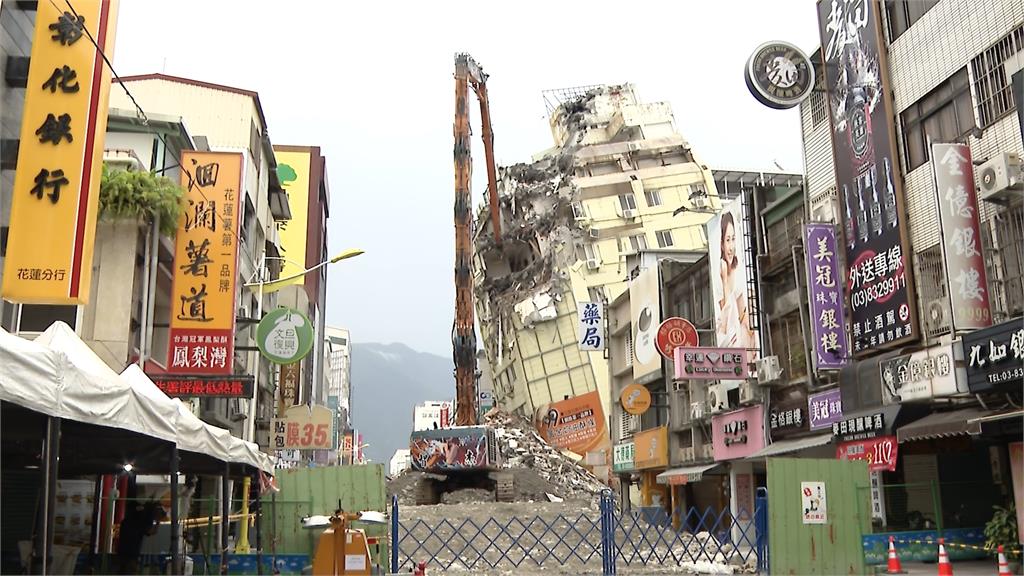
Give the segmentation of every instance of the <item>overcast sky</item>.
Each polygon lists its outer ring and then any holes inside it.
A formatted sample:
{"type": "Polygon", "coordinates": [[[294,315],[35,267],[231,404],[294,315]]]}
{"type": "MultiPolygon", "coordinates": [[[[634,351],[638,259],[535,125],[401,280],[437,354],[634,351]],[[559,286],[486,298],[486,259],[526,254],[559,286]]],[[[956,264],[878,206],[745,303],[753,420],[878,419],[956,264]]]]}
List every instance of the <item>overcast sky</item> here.
{"type": "MultiPolygon", "coordinates": [[[[543,90],[593,84],[634,83],[645,102],[667,101],[673,106],[678,129],[709,167],[774,171],[803,171],[797,111],[774,111],[757,103],[744,87],[744,60],[760,42],[777,39],[791,41],[810,53],[818,43],[813,1],[560,2],[385,2],[176,0],[173,4],[121,0],[114,62],[117,74],[165,73],[259,91],[273,144],[320,145],[326,158],[332,195],[329,240],[332,254],[350,246],[365,249],[367,254],[330,267],[327,312],[328,324],[350,328],[355,342],[402,342],[417,350],[449,356],[453,301],[453,55],[467,50],[487,71],[498,164],[517,163],[552,145],[541,94],[543,90]]],[[[475,203],[484,191],[485,177],[478,122],[474,118],[475,203]]]]}

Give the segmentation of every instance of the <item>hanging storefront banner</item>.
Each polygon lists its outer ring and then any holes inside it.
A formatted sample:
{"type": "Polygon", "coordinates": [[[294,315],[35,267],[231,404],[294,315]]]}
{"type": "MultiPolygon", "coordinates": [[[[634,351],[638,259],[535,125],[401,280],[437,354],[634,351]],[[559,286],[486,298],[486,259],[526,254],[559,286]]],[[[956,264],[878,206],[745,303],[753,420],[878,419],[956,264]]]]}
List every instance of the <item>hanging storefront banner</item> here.
{"type": "Polygon", "coordinates": [[[955,348],[949,344],[932,347],[909,354],[899,356],[880,362],[879,367],[883,385],[883,404],[897,404],[908,401],[947,396],[968,391],[966,372],[963,368],[956,368],[955,348]]]}
{"type": "Polygon", "coordinates": [[[601,351],[605,349],[603,316],[601,303],[592,302],[577,302],[579,327],[578,334],[578,341],[579,349],[585,351],[601,351]]]}
{"type": "Polygon", "coordinates": [[[615,445],[613,449],[613,472],[627,472],[635,469],[634,459],[635,457],[635,442],[629,442],[627,443],[615,445]]]}
{"type": "Polygon", "coordinates": [[[226,377],[182,377],[163,375],[150,375],[151,379],[158,388],[168,396],[182,398],[251,398],[253,393],[254,377],[245,375],[234,375],[226,377]]]}
{"type": "Polygon", "coordinates": [[[280,450],[303,449],[333,449],[333,416],[331,410],[323,406],[311,406],[301,405],[288,408],[283,416],[272,420],[272,448],[280,450]]]}
{"type": "Polygon", "coordinates": [[[869,472],[884,471],[894,472],[896,468],[898,452],[898,444],[896,436],[882,436],[871,439],[847,442],[843,442],[837,445],[837,459],[844,460],[867,460],[869,472]]]}
{"type": "Polygon", "coordinates": [[[808,399],[808,407],[810,426],[811,430],[831,427],[833,423],[838,422],[842,417],[842,405],[841,392],[839,388],[834,389],[819,393],[810,395],[808,399]]]}
{"type": "Polygon", "coordinates": [[[881,47],[880,3],[861,0],[819,0],[817,5],[825,81],[824,88],[829,104],[837,186],[842,207],[854,355],[863,355],[876,350],[892,348],[920,337],[915,303],[906,218],[906,207],[895,155],[893,116],[886,58],[881,47]]]}
{"type": "Polygon", "coordinates": [[[583,456],[589,451],[597,450],[607,439],[604,416],[599,393],[595,391],[541,407],[537,414],[537,429],[541,436],[551,445],[557,448],[569,450],[583,456]]]}
{"type": "Polygon", "coordinates": [[[624,388],[620,396],[620,402],[623,408],[628,414],[635,415],[639,415],[644,413],[651,407],[652,398],[649,390],[644,386],[637,384],[630,384],[624,388]]]}
{"type": "Polygon", "coordinates": [[[243,162],[242,154],[232,153],[184,151],[181,156],[181,179],[186,192],[176,238],[170,326],[171,356],[167,372],[197,374],[230,374],[233,370],[239,216],[243,162]]]}
{"type": "Polygon", "coordinates": [[[807,223],[805,227],[805,245],[811,315],[810,319],[815,365],[819,370],[837,370],[843,367],[850,355],[849,340],[846,330],[843,293],[841,288],[842,276],[840,271],[835,228],[829,223],[807,223]]]}
{"type": "Polygon", "coordinates": [[[274,154],[277,165],[278,178],[288,198],[289,210],[292,216],[289,220],[276,223],[279,233],[283,263],[279,276],[282,278],[297,277],[285,282],[277,282],[266,288],[267,292],[278,290],[289,285],[302,285],[308,277],[299,275],[306,270],[306,259],[309,218],[310,179],[312,156],[308,148],[281,146],[274,146],[274,154]]]}
{"type": "Polygon", "coordinates": [[[764,447],[763,416],[763,404],[754,406],[735,411],[713,416],[711,424],[714,459],[719,461],[748,457],[764,447]]]}
{"type": "Polygon", "coordinates": [[[634,455],[635,469],[641,470],[667,467],[669,462],[668,453],[668,429],[662,426],[633,434],[635,447],[634,455]]]}
{"type": "Polygon", "coordinates": [[[93,266],[93,249],[107,120],[111,73],[103,58],[103,53],[112,58],[118,6],[117,0],[76,0],[73,11],[60,2],[40,1],[35,9],[35,27],[22,113],[22,121],[10,210],[10,227],[6,243],[1,297],[12,302],[58,305],[88,304],[93,266]]]}
{"type": "Polygon", "coordinates": [[[662,359],[656,347],[657,330],[661,320],[658,268],[649,268],[642,271],[629,283],[629,292],[633,338],[633,350],[634,360],[632,367],[634,381],[639,384],[645,384],[660,377],[662,372],[662,359]]]}
{"type": "MultiPolygon", "coordinates": [[[[754,259],[748,227],[748,207],[745,193],[722,207],[721,213],[712,218],[707,224],[709,264],[716,343],[720,348],[738,348],[750,351],[748,362],[756,362],[759,356],[759,332],[750,328],[755,325],[751,318],[758,312],[751,305],[756,295],[750,293],[754,259]]],[[[739,379],[726,382],[728,388],[738,387],[739,379]]]]}
{"type": "Polygon", "coordinates": [[[314,329],[308,317],[300,311],[295,309],[283,307],[272,311],[263,318],[257,326],[256,339],[258,348],[264,357],[276,364],[288,364],[299,361],[308,355],[312,348],[314,339],[314,329]]]}
{"type": "Polygon", "coordinates": [[[952,315],[952,324],[954,331],[984,328],[990,326],[992,322],[985,265],[982,249],[977,197],[970,147],[963,144],[934,143],[932,147],[932,159],[938,203],[938,211],[943,240],[942,244],[952,315]]]}
{"type": "Polygon", "coordinates": [[[299,388],[301,376],[301,362],[295,362],[293,363],[280,365],[279,372],[280,400],[279,413],[283,413],[288,407],[299,404],[299,388]]]}
{"type": "Polygon", "coordinates": [[[968,387],[971,393],[976,393],[997,390],[1020,391],[1024,383],[1024,319],[1019,317],[995,326],[965,334],[962,341],[965,359],[968,387]]]}
{"type": "Polygon", "coordinates": [[[749,377],[749,350],[737,348],[679,347],[675,349],[674,376],[676,380],[694,379],[711,380],[741,380],[749,377]]]}
{"type": "Polygon", "coordinates": [[[674,349],[681,347],[695,347],[699,345],[699,338],[696,329],[692,323],[685,319],[676,317],[672,317],[663,321],[658,329],[656,341],[657,348],[663,357],[669,360],[674,360],[674,349]]]}

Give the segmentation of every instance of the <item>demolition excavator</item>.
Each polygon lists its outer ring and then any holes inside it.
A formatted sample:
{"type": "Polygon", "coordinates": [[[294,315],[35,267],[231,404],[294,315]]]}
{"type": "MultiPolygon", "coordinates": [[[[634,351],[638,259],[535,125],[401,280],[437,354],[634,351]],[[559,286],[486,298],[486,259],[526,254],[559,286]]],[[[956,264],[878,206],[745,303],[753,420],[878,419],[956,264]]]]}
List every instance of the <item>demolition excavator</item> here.
{"type": "Polygon", "coordinates": [[[455,197],[454,208],[455,240],[455,260],[454,277],[456,289],[455,314],[452,337],[456,389],[454,426],[430,430],[414,430],[409,441],[413,469],[427,473],[419,485],[416,501],[421,504],[436,504],[443,493],[465,488],[483,488],[494,491],[497,501],[512,501],[512,473],[501,471],[501,457],[493,430],[479,423],[477,383],[477,351],[472,279],[473,246],[472,229],[473,216],[471,189],[472,164],[469,89],[473,90],[479,104],[488,186],[488,198],[492,230],[497,248],[501,247],[501,225],[486,74],[469,54],[461,53],[455,56],[455,103],[454,136],[455,197]]]}

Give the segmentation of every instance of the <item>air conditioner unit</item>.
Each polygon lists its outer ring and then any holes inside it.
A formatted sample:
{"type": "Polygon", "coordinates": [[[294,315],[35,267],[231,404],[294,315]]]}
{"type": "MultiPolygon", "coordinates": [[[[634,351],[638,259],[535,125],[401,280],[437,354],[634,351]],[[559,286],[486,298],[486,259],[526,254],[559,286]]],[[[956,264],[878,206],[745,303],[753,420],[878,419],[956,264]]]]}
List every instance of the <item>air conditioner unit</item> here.
{"type": "Polygon", "coordinates": [[[707,400],[708,410],[711,414],[715,414],[723,412],[729,409],[728,398],[725,389],[720,386],[716,385],[708,388],[707,393],[707,400]]]}
{"type": "Polygon", "coordinates": [[[589,259],[586,261],[586,265],[589,270],[595,270],[599,268],[600,266],[600,262],[596,259],[589,259]]]}
{"type": "Polygon", "coordinates": [[[758,360],[756,363],[757,378],[758,384],[767,385],[779,381],[782,374],[782,369],[780,365],[778,356],[769,356],[758,360]]]}
{"type": "Polygon", "coordinates": [[[944,298],[929,300],[925,308],[925,317],[926,329],[929,334],[941,333],[949,329],[950,312],[948,308],[948,301],[944,298]]]}
{"type": "Polygon", "coordinates": [[[682,382],[676,381],[672,383],[673,391],[676,392],[687,392],[687,382],[682,382]]]}
{"type": "Polygon", "coordinates": [[[1004,204],[1021,199],[1024,189],[1024,175],[1022,171],[1024,165],[1019,155],[1012,153],[1001,153],[982,164],[976,171],[980,193],[980,199],[989,202],[1004,204]]]}
{"type": "Polygon", "coordinates": [[[755,386],[748,382],[744,382],[740,384],[739,393],[739,403],[744,405],[749,404],[754,404],[760,401],[761,397],[760,390],[755,386]]]}
{"type": "Polygon", "coordinates": [[[692,447],[685,448],[681,448],[681,460],[684,462],[690,462],[695,460],[695,449],[692,447]]]}
{"type": "Polygon", "coordinates": [[[588,234],[589,238],[594,239],[598,239],[600,235],[599,229],[591,228],[588,230],[588,234]]]}
{"type": "Polygon", "coordinates": [[[627,209],[622,211],[622,217],[625,219],[635,219],[638,214],[637,210],[633,209],[627,209]]]}
{"type": "Polygon", "coordinates": [[[708,207],[707,198],[705,195],[700,195],[694,197],[691,202],[694,208],[699,209],[703,209],[708,207]]]}

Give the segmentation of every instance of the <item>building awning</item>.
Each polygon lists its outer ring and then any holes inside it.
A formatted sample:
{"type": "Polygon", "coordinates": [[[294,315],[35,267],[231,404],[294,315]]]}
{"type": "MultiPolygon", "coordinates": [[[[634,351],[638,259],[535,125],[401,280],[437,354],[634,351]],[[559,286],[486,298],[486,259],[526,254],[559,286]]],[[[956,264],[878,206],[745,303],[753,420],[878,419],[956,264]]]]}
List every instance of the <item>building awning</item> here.
{"type": "Polygon", "coordinates": [[[718,465],[717,463],[678,468],[668,470],[657,475],[656,479],[658,484],[679,485],[700,481],[704,473],[718,465]]]}
{"type": "Polygon", "coordinates": [[[831,433],[827,433],[807,437],[782,440],[774,442],[748,457],[745,460],[757,459],[800,451],[801,450],[821,446],[830,443],[833,437],[831,433]]]}
{"type": "Polygon", "coordinates": [[[991,414],[989,411],[977,407],[945,412],[936,412],[912,423],[897,429],[897,438],[899,443],[921,440],[950,437],[965,435],[977,435],[981,433],[981,419],[991,414]]]}

